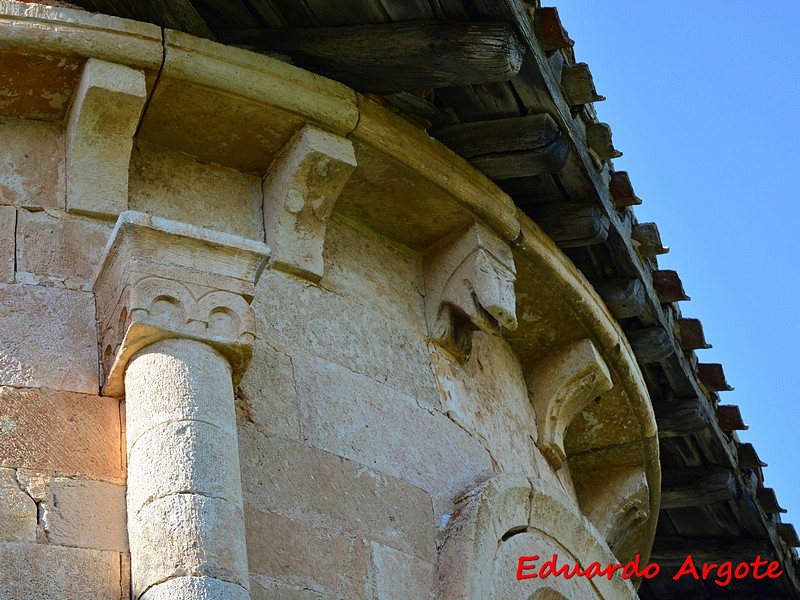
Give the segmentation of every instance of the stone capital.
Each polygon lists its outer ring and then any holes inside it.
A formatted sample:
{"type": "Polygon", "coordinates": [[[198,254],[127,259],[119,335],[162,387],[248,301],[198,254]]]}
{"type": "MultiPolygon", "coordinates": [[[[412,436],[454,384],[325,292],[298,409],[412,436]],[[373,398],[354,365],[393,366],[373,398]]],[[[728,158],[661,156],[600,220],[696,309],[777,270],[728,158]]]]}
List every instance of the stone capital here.
{"type": "Polygon", "coordinates": [[[269,258],[269,248],[261,242],[155,217],[135,211],[126,211],[120,215],[100,263],[93,285],[96,301],[104,378],[103,395],[118,396],[124,392],[124,372],[131,357],[139,350],[159,340],[169,338],[185,338],[207,343],[221,353],[230,363],[235,381],[247,365],[255,335],[255,320],[251,306],[255,284],[269,258]]]}

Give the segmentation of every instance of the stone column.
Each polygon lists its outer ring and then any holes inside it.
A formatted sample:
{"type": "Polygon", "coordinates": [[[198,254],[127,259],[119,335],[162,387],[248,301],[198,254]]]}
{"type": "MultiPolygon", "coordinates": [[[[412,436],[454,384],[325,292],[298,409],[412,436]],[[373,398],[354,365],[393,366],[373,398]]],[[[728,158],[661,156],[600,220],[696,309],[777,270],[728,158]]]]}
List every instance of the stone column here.
{"type": "Polygon", "coordinates": [[[254,317],[250,306],[254,285],[269,255],[265,244],[128,211],[120,216],[94,284],[100,321],[105,373],[104,395],[125,394],[128,468],[128,525],[134,597],[142,600],[249,599],[248,570],[233,388],[249,360],[254,334],[254,317]]]}

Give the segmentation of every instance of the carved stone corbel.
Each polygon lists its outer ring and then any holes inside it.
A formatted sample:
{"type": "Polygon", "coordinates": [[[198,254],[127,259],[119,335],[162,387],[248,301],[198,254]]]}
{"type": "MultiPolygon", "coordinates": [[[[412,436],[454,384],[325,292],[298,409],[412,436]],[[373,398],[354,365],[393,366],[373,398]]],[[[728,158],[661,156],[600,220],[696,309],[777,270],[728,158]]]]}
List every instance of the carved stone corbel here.
{"type": "Polygon", "coordinates": [[[134,135],[146,100],[146,86],[143,72],[90,57],[84,66],[80,81],[75,92],[66,127],[66,207],[67,211],[116,217],[128,208],[128,173],[134,135]]]}
{"type": "Polygon", "coordinates": [[[606,474],[593,492],[591,497],[582,502],[581,507],[584,513],[603,536],[611,550],[616,553],[629,535],[636,527],[647,521],[650,515],[650,493],[645,474],[641,467],[632,467],[615,472],[606,474]]]}
{"type": "Polygon", "coordinates": [[[511,249],[502,239],[484,225],[475,222],[465,229],[445,238],[428,251],[424,257],[425,309],[428,330],[433,341],[460,356],[468,356],[471,346],[471,333],[475,328],[495,335],[503,329],[513,332],[517,325],[514,283],[516,278],[516,271],[511,249]]]}
{"type": "Polygon", "coordinates": [[[340,194],[349,177],[357,166],[352,141],[306,125],[289,142],[271,166],[262,183],[264,202],[264,219],[266,239],[272,250],[271,266],[316,281],[323,276],[323,250],[327,221],[340,194]]]}
{"type": "Polygon", "coordinates": [[[591,400],[613,387],[608,369],[600,355],[590,340],[584,339],[563,346],[535,364],[528,378],[529,392],[536,416],[538,437],[536,445],[556,471],[562,467],[566,459],[564,447],[564,434],[573,420],[591,400]]]}

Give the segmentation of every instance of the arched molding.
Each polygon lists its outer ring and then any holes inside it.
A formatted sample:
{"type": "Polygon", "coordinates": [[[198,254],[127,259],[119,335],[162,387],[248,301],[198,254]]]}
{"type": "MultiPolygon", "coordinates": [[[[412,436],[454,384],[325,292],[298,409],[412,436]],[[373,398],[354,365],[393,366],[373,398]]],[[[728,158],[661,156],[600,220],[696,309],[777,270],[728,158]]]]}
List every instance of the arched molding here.
{"type": "MultiPolygon", "coordinates": [[[[542,480],[531,480],[518,474],[501,474],[476,487],[459,501],[456,514],[448,524],[440,557],[439,573],[442,584],[440,596],[442,600],[476,600],[492,597],[494,564],[504,542],[519,533],[541,534],[558,542],[580,565],[618,563],[617,559],[605,543],[601,534],[560,489],[542,480]]],[[[614,576],[611,580],[595,577],[591,582],[600,598],[635,598],[635,591],[630,582],[614,576]]],[[[519,598],[527,598],[525,581],[520,581],[519,598]]],[[[562,555],[562,561],[567,562],[570,558],[562,555]]]]}

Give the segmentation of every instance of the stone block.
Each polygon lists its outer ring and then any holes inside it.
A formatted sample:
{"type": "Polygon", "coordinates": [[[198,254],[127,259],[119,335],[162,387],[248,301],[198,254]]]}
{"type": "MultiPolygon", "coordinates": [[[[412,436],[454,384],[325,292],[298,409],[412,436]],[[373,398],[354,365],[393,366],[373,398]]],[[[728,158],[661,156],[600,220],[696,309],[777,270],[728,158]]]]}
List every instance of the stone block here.
{"type": "Polygon", "coordinates": [[[0,205],[0,283],[13,283],[14,279],[15,260],[16,208],[9,206],[4,206],[0,205]]]}
{"type": "Polygon", "coordinates": [[[0,285],[0,353],[0,385],[10,385],[22,387],[41,387],[94,394],[99,392],[97,341],[94,299],[92,293],[24,285],[0,285]]]}
{"type": "Polygon", "coordinates": [[[200,163],[194,157],[144,142],[137,142],[131,158],[129,208],[135,210],[260,241],[264,239],[262,208],[261,178],[212,163],[200,163]]]}
{"type": "Polygon", "coordinates": [[[414,486],[349,460],[291,441],[268,438],[249,425],[239,429],[240,458],[245,505],[266,512],[272,512],[293,520],[324,528],[331,533],[343,532],[374,540],[426,560],[436,557],[434,520],[430,496],[414,486]]]}
{"type": "Polygon", "coordinates": [[[175,493],[197,493],[212,497],[224,499],[236,505],[241,506],[240,480],[237,439],[214,425],[197,421],[177,421],[156,426],[142,434],[128,453],[128,507],[133,512],[140,510],[148,501],[175,493]]]}
{"type": "Polygon", "coordinates": [[[158,584],[148,589],[146,593],[140,597],[140,600],[250,600],[250,596],[245,588],[239,585],[208,577],[178,577],[158,584]]]}
{"type": "Polygon", "coordinates": [[[258,337],[269,342],[272,347],[289,352],[296,349],[332,360],[356,372],[382,382],[417,399],[421,404],[438,406],[439,397],[429,364],[430,359],[425,338],[415,334],[403,325],[366,306],[315,286],[303,280],[272,269],[267,269],[259,280],[253,305],[256,315],[258,337]]]}
{"type": "Polygon", "coordinates": [[[334,215],[328,223],[325,245],[325,274],[319,285],[339,295],[370,307],[387,319],[398,321],[411,330],[423,336],[428,335],[424,318],[423,286],[421,279],[421,258],[419,254],[376,233],[365,227],[360,227],[334,215]]]}
{"type": "Polygon", "coordinates": [[[251,600],[324,600],[329,597],[308,589],[296,586],[289,586],[272,580],[266,577],[255,575],[251,575],[250,584],[250,596],[251,600]]]}
{"type": "Polygon", "coordinates": [[[89,600],[118,600],[124,596],[120,575],[121,558],[119,552],[93,550],[28,543],[0,542],[0,598],[7,600],[51,600],[55,598],[89,600]]]}
{"type": "Polygon", "coordinates": [[[119,401],[115,399],[75,393],[49,390],[29,390],[0,386],[0,404],[2,411],[0,418],[0,465],[52,472],[69,475],[75,474],[121,480],[124,476],[121,452],[119,401]]]}
{"type": "Polygon", "coordinates": [[[248,507],[245,513],[250,573],[265,576],[271,580],[288,586],[315,591],[327,597],[348,598],[364,598],[369,582],[369,553],[362,539],[340,533],[329,533],[306,522],[295,521],[285,517],[248,507]]]}
{"type": "Polygon", "coordinates": [[[247,574],[247,558],[243,533],[240,529],[241,519],[241,509],[223,500],[192,494],[176,494],[150,502],[138,514],[130,516],[128,525],[131,543],[132,575],[134,594],[140,594],[152,583],[188,574],[211,577],[246,587],[248,582],[239,578],[241,573],[247,574]],[[230,513],[239,511],[239,517],[235,518],[230,513]]]}
{"type": "Polygon", "coordinates": [[[0,124],[0,203],[25,207],[52,208],[65,208],[65,197],[64,142],[60,123],[52,123],[40,121],[20,119],[1,119],[0,124]]]}
{"type": "Polygon", "coordinates": [[[67,287],[87,289],[107,242],[112,229],[109,223],[90,218],[71,215],[61,212],[49,210],[32,212],[27,210],[20,210],[18,216],[16,243],[16,255],[17,271],[34,274],[34,276],[52,278],[65,281],[67,287]]]}
{"type": "Polygon", "coordinates": [[[98,481],[56,477],[51,480],[46,499],[40,504],[42,524],[49,542],[57,545],[127,552],[128,548],[126,524],[125,486],[98,481]]]}
{"type": "Polygon", "coordinates": [[[252,423],[260,431],[268,436],[300,440],[300,414],[291,359],[287,354],[274,350],[262,340],[257,340],[254,345],[251,362],[238,387],[239,399],[239,418],[252,423]]]}
{"type": "Polygon", "coordinates": [[[411,397],[329,361],[304,355],[295,357],[303,439],[314,446],[357,462],[425,490],[440,504],[449,505],[462,493],[493,472],[493,466],[489,455],[477,437],[473,437],[441,413],[421,408],[411,397]]]}
{"type": "Polygon", "coordinates": [[[442,410],[465,430],[482,441],[499,471],[519,473],[538,478],[540,455],[534,444],[536,433],[536,416],[530,402],[521,366],[514,352],[502,338],[478,331],[473,334],[472,351],[468,361],[462,363],[431,344],[432,363],[441,395],[442,410]]]}
{"type": "Polygon", "coordinates": [[[381,600],[404,600],[411,598],[422,600],[433,600],[436,596],[438,589],[438,579],[435,565],[391,548],[372,542],[371,546],[375,585],[375,597],[381,600]]]}
{"type": "Polygon", "coordinates": [[[16,473],[13,469],[5,468],[0,468],[0,539],[15,541],[35,541],[36,537],[37,513],[36,505],[33,500],[20,486],[16,478],[16,473]]]}

